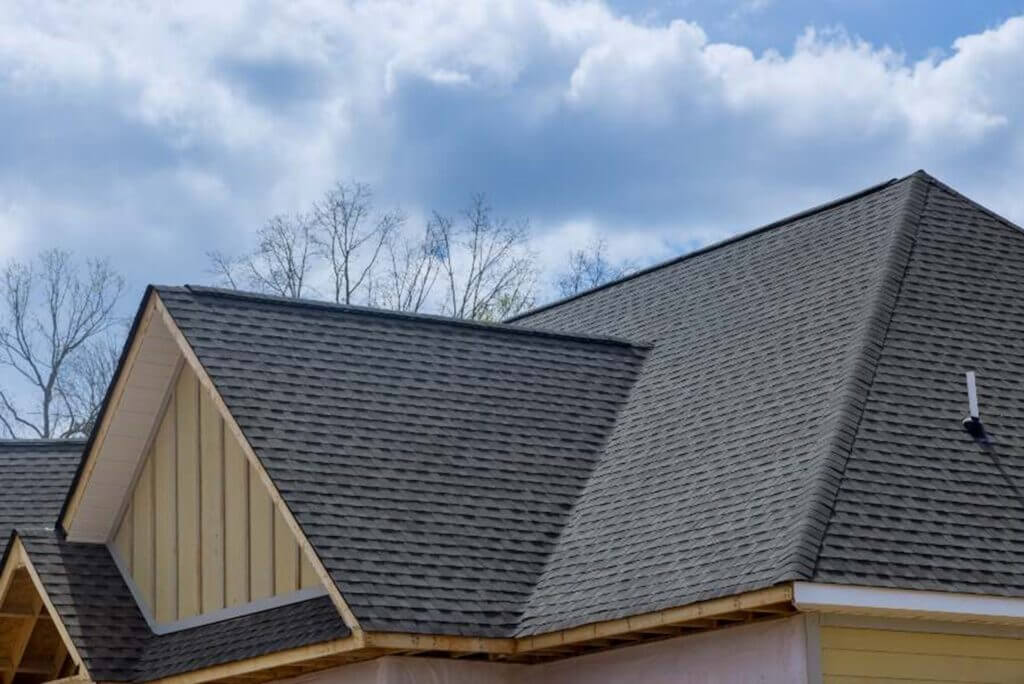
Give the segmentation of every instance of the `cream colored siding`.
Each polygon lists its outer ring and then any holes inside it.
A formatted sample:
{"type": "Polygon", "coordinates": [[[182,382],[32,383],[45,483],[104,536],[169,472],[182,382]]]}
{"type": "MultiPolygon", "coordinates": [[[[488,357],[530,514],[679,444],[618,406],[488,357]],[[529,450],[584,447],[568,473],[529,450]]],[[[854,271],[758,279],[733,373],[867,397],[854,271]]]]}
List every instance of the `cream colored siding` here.
{"type": "Polygon", "coordinates": [[[142,600],[157,624],[165,624],[275,596],[282,596],[322,585],[301,552],[295,536],[275,507],[268,490],[247,463],[241,447],[227,430],[215,406],[190,369],[184,365],[174,385],[128,505],[114,535],[112,547],[123,568],[130,574],[142,600]]]}
{"type": "Polygon", "coordinates": [[[1024,684],[1024,640],[1006,637],[980,636],[827,626],[822,626],[821,632],[823,680],[825,684],[925,684],[954,683],[1024,684]]]}

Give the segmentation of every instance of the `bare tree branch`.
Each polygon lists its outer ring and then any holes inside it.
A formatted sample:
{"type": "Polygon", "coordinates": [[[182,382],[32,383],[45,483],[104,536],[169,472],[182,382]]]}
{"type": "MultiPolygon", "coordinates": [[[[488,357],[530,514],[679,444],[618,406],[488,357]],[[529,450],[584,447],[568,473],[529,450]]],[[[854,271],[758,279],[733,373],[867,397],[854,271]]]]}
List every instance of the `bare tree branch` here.
{"type": "Polygon", "coordinates": [[[12,370],[37,397],[29,410],[19,408],[12,390],[0,391],[0,413],[5,431],[11,434],[28,432],[42,438],[81,433],[84,424],[77,421],[61,397],[68,383],[74,383],[76,374],[74,359],[87,353],[88,344],[109,330],[114,322],[113,310],[124,288],[123,279],[113,271],[106,261],[87,261],[84,275],[74,263],[69,252],[53,249],[40,254],[37,267],[13,261],[5,268],[0,316],[0,366],[12,370]]]}
{"type": "Polygon", "coordinates": [[[373,216],[372,193],[370,186],[357,182],[337,183],[313,209],[315,226],[314,239],[318,248],[318,253],[328,261],[332,273],[334,302],[350,304],[357,290],[367,282],[389,237],[405,223],[405,216],[397,210],[373,216]]]}
{"type": "Polygon", "coordinates": [[[633,270],[633,266],[625,261],[614,263],[608,260],[606,240],[598,239],[585,248],[571,251],[568,256],[566,269],[556,277],[556,286],[561,297],[568,297],[619,278],[633,270]]]}
{"type": "Polygon", "coordinates": [[[385,275],[376,283],[377,298],[370,298],[370,303],[398,311],[419,312],[427,305],[441,269],[438,246],[435,242],[436,232],[429,222],[426,230],[416,238],[412,239],[395,230],[386,242],[385,275]]]}
{"type": "Polygon", "coordinates": [[[240,259],[240,268],[254,289],[286,297],[299,298],[310,292],[307,281],[313,266],[315,247],[313,240],[313,226],[311,217],[302,214],[291,216],[278,215],[270,219],[257,233],[258,243],[256,250],[240,259]]]}
{"type": "Polygon", "coordinates": [[[223,253],[219,251],[208,251],[206,254],[210,262],[209,272],[217,278],[219,284],[225,287],[236,290],[240,289],[239,284],[239,260],[223,253]]]}
{"type": "Polygon", "coordinates": [[[447,296],[442,312],[455,318],[483,320],[494,320],[523,311],[532,304],[535,284],[535,257],[528,247],[529,224],[525,221],[516,222],[495,217],[484,195],[476,193],[462,214],[462,223],[458,224],[451,218],[435,212],[432,223],[433,237],[446,279],[447,296]]]}

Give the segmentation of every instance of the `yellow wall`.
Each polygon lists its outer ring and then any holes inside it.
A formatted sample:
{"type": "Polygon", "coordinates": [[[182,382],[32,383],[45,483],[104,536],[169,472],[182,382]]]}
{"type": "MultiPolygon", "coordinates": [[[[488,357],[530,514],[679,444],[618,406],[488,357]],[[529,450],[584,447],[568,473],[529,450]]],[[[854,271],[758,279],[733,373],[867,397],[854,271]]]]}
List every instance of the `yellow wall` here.
{"type": "Polygon", "coordinates": [[[928,684],[948,683],[1024,684],[1024,640],[1004,637],[980,636],[828,626],[821,626],[821,633],[823,681],[827,684],[928,684]]]}
{"type": "Polygon", "coordinates": [[[225,427],[217,409],[187,365],[180,372],[113,542],[116,555],[129,573],[155,621],[162,624],[320,585],[316,575],[271,499],[270,494],[246,460],[239,444],[225,427]]]}

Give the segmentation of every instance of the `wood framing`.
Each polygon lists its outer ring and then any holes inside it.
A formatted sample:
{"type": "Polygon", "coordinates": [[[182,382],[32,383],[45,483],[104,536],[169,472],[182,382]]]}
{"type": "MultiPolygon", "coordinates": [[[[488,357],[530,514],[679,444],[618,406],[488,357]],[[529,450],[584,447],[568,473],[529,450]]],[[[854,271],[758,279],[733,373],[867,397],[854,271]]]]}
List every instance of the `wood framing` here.
{"type": "Polygon", "coordinates": [[[791,586],[786,585],[671,609],[525,638],[490,638],[386,632],[363,632],[344,639],[204,669],[159,681],[177,684],[198,684],[211,681],[236,681],[255,682],[297,676],[314,671],[389,655],[462,658],[510,663],[539,663],[742,624],[794,615],[791,586]]]}
{"type": "Polygon", "coordinates": [[[305,600],[313,589],[326,590],[312,569],[300,573],[301,565],[310,565],[260,479],[249,476],[247,461],[233,436],[224,434],[224,422],[188,364],[183,364],[176,377],[153,439],[112,540],[111,549],[123,573],[129,578],[138,603],[157,632],[195,625],[199,616],[224,617],[223,610],[232,609],[230,615],[244,614],[247,605],[256,611],[266,599],[288,597],[305,600]],[[227,539],[245,539],[252,552],[233,558],[227,539]],[[239,509],[227,517],[224,502],[239,509]],[[238,479],[224,480],[225,468],[238,479]],[[224,572],[230,561],[232,576],[224,572]]]}
{"type": "MultiPolygon", "coordinates": [[[[326,589],[337,609],[348,627],[356,634],[362,631],[358,621],[346,602],[336,584],[303,532],[300,526],[281,496],[279,491],[252,448],[205,369],[159,296],[154,291],[152,298],[155,315],[160,319],[184,357],[186,363],[195,374],[200,387],[206,392],[222,418],[225,431],[225,441],[229,434],[240,448],[249,464],[250,492],[252,491],[252,480],[257,479],[269,494],[273,510],[279,514],[284,526],[291,530],[297,541],[305,560],[326,589]]],[[[250,544],[250,554],[254,550],[250,544]]],[[[269,552],[274,553],[272,545],[269,552]]],[[[256,591],[250,586],[250,592],[256,591]]]]}
{"type": "Polygon", "coordinates": [[[21,674],[42,677],[44,682],[74,675],[85,680],[89,678],[84,663],[46,592],[19,538],[15,537],[10,547],[6,563],[0,574],[0,684],[12,684],[16,675],[21,674]]]}

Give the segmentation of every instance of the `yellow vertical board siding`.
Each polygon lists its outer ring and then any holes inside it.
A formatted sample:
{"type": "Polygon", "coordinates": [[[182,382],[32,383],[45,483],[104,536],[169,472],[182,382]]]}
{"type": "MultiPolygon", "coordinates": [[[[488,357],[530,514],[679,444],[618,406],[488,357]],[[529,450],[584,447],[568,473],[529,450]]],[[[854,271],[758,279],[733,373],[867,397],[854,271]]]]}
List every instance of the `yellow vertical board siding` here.
{"type": "Polygon", "coordinates": [[[224,450],[225,557],[224,561],[225,583],[225,605],[229,607],[250,602],[249,581],[249,506],[248,463],[239,445],[225,433],[224,450]]]}
{"type": "Polygon", "coordinates": [[[274,595],[274,520],[275,512],[271,498],[255,471],[250,467],[249,478],[250,532],[249,536],[250,550],[250,586],[251,600],[258,600],[274,595]]]}
{"type": "Polygon", "coordinates": [[[312,564],[306,554],[300,551],[300,589],[314,588],[322,584],[312,564]]]}
{"type": "Polygon", "coordinates": [[[214,403],[186,366],[178,377],[146,458],[134,491],[111,544],[157,623],[164,624],[267,598],[287,595],[303,589],[321,586],[321,582],[282,513],[233,434],[229,432],[214,403]]]}
{"type": "Polygon", "coordinates": [[[133,539],[132,572],[133,580],[148,608],[152,610],[155,602],[154,536],[153,486],[153,463],[151,457],[146,462],[141,472],[133,493],[131,506],[133,539]]]}
{"type": "Polygon", "coordinates": [[[195,616],[201,612],[201,578],[200,555],[201,534],[200,523],[200,462],[198,385],[194,374],[186,371],[179,375],[175,395],[177,463],[177,529],[178,551],[177,559],[178,593],[177,619],[195,616]]]}
{"type": "Polygon", "coordinates": [[[114,547],[117,555],[120,561],[129,573],[133,573],[133,513],[130,501],[114,538],[114,547]]]}
{"type": "Polygon", "coordinates": [[[274,576],[275,584],[274,591],[276,595],[283,595],[299,590],[299,547],[281,512],[275,509],[274,516],[274,576]]]}
{"type": "Polygon", "coordinates": [[[827,626],[821,629],[823,679],[826,684],[883,684],[893,681],[909,682],[950,683],[984,682],[988,684],[1024,684],[1024,639],[1004,637],[976,636],[827,626]]]}
{"type": "Polygon", "coordinates": [[[200,390],[201,480],[201,530],[202,612],[206,613],[224,608],[225,587],[224,507],[225,494],[224,479],[223,427],[220,416],[206,391],[200,390]]]}
{"type": "Polygon", "coordinates": [[[175,444],[175,405],[171,402],[164,416],[156,436],[153,455],[154,474],[155,557],[156,579],[156,599],[154,609],[155,618],[159,624],[177,620],[178,608],[177,515],[177,482],[175,444]]]}

